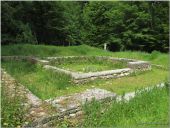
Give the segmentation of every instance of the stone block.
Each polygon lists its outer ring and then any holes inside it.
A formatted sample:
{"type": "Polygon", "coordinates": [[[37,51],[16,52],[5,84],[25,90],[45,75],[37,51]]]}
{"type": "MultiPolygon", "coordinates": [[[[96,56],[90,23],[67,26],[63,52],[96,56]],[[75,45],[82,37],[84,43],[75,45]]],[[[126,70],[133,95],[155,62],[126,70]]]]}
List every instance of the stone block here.
{"type": "Polygon", "coordinates": [[[128,62],[128,67],[134,70],[150,70],[151,68],[151,64],[149,62],[145,61],[137,61],[135,62],[128,62]]]}

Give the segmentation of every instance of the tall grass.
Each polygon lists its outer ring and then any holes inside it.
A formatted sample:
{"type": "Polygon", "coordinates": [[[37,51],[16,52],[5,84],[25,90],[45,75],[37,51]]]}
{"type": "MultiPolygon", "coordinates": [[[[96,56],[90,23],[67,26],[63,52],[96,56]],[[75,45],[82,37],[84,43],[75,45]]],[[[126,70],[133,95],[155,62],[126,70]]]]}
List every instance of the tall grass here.
{"type": "Polygon", "coordinates": [[[25,120],[25,116],[24,116],[26,112],[26,108],[25,110],[22,105],[25,99],[26,98],[22,95],[19,95],[16,89],[14,91],[12,94],[10,93],[9,88],[7,85],[2,84],[1,87],[1,118],[2,116],[1,121],[1,126],[4,127],[18,127],[16,126],[20,127],[25,120]]]}
{"type": "MultiPolygon", "coordinates": [[[[81,92],[86,89],[96,87],[101,88],[115,92],[121,94],[125,92],[133,91],[138,88],[141,88],[145,86],[148,86],[162,82],[168,76],[168,72],[164,70],[153,68],[152,71],[142,73],[137,75],[125,77],[120,79],[100,80],[98,79],[83,85],[75,86],[70,81],[70,77],[64,74],[60,73],[55,73],[50,71],[44,70],[41,66],[33,65],[28,62],[18,61],[9,61],[7,62],[2,62],[2,67],[6,69],[7,72],[14,76],[16,80],[27,87],[37,96],[42,99],[46,99],[58,96],[71,94],[72,93],[81,92]]],[[[86,127],[98,127],[129,126],[136,126],[134,127],[145,126],[147,127],[159,125],[160,127],[167,126],[168,120],[168,106],[169,90],[165,87],[161,89],[156,88],[149,92],[143,92],[139,94],[133,99],[128,102],[130,103],[120,102],[118,103],[113,101],[109,104],[104,104],[94,101],[90,104],[87,104],[83,107],[86,114],[85,120],[83,126],[86,127]]],[[[62,47],[39,45],[22,45],[18,44],[16,45],[2,46],[1,53],[2,51],[2,55],[20,55],[18,56],[28,55],[41,57],[52,56],[68,56],[72,55],[79,56],[108,56],[137,59],[142,60],[151,61],[151,63],[163,65],[164,67],[168,68],[168,59],[169,55],[165,54],[155,51],[150,54],[149,53],[129,51],[119,52],[110,52],[95,48],[86,45],[66,47],[62,47]]],[[[2,102],[2,127],[15,127],[21,124],[24,120],[23,116],[23,112],[20,105],[21,101],[20,97],[16,95],[15,98],[8,97],[8,89],[4,88],[6,86],[2,86],[2,94],[1,98],[2,102]]]]}
{"type": "Polygon", "coordinates": [[[44,69],[40,66],[36,65],[32,65],[31,63],[22,61],[9,61],[5,62],[2,62],[2,67],[9,73],[19,82],[30,89],[37,96],[42,99],[46,99],[59,96],[66,95],[70,94],[84,91],[86,89],[93,88],[93,87],[105,89],[120,94],[127,92],[133,91],[140,88],[160,83],[165,80],[168,76],[168,72],[164,70],[154,68],[150,71],[144,72],[137,75],[130,76],[124,77],[120,79],[97,79],[84,84],[78,85],[73,84],[70,77],[64,74],[46,70],[44,69]]]}
{"type": "Polygon", "coordinates": [[[7,62],[2,62],[2,67],[3,67],[12,75],[20,82],[24,85],[28,87],[31,91],[39,97],[43,99],[50,98],[56,94],[57,94],[58,91],[66,89],[70,84],[69,79],[70,81],[70,77],[62,73],[59,73],[45,70],[39,65],[34,65],[28,62],[20,61],[9,61],[7,62]]]}
{"type": "Polygon", "coordinates": [[[150,54],[148,53],[136,51],[124,51],[120,52],[114,52],[113,55],[115,57],[129,58],[142,60],[149,61],[153,64],[163,65],[165,68],[169,68],[169,54],[163,53],[157,52],[159,51],[154,51],[151,53],[150,54]]]}
{"type": "Polygon", "coordinates": [[[116,69],[125,68],[127,67],[127,63],[123,62],[115,61],[111,61],[106,59],[100,60],[96,58],[91,56],[91,57],[75,58],[68,58],[66,59],[64,58],[56,60],[52,60],[50,61],[51,65],[69,70],[75,71],[88,72],[93,72],[107,70],[111,70],[116,69]]]}
{"type": "Polygon", "coordinates": [[[89,104],[85,104],[83,110],[84,108],[85,114],[85,120],[83,126],[86,127],[137,127],[141,126],[146,127],[156,126],[163,127],[168,126],[169,122],[168,118],[169,108],[169,88],[166,87],[160,88],[155,87],[152,91],[143,91],[139,93],[137,93],[135,98],[130,100],[129,102],[123,102],[125,101],[119,102],[113,101],[110,103],[101,103],[94,100],[93,102],[89,104]]]}
{"type": "MultiPolygon", "coordinates": [[[[168,71],[154,68],[153,67],[152,71],[146,72],[142,72],[144,73],[134,76],[130,76],[119,79],[112,79],[106,80],[102,79],[102,80],[98,79],[83,85],[76,86],[70,83],[70,77],[60,73],[56,73],[42,69],[42,67],[38,66],[25,62],[16,62],[11,61],[7,62],[2,62],[2,66],[20,82],[24,85],[28,87],[31,91],[39,97],[45,99],[57,96],[65,95],[73,93],[82,91],[89,88],[96,87],[106,89],[120,94],[124,92],[134,91],[136,88],[140,88],[146,86],[148,86],[159,83],[166,79],[168,76],[168,71]]],[[[156,51],[150,54],[142,52],[133,52],[129,51],[119,52],[110,52],[99,49],[85,45],[66,47],[53,46],[37,45],[22,45],[18,44],[16,45],[2,46],[2,55],[31,55],[43,57],[48,56],[62,56],[73,55],[80,56],[78,55],[95,56],[101,55],[106,56],[121,57],[137,59],[144,60],[148,60],[152,63],[164,65],[166,67],[168,67],[168,54],[164,54],[156,51]]],[[[105,61],[101,62],[104,63],[105,61]]]]}
{"type": "Polygon", "coordinates": [[[50,56],[79,56],[83,55],[87,56],[91,55],[98,56],[107,56],[122,57],[136,59],[150,61],[155,64],[158,64],[163,65],[168,68],[169,60],[169,55],[164,53],[156,52],[158,51],[153,51],[151,54],[143,52],[131,51],[113,52],[105,51],[101,49],[96,48],[85,45],[75,46],[66,47],[60,46],[56,46],[38,45],[22,44],[15,44],[17,45],[12,45],[2,46],[1,49],[2,55],[26,55],[43,57],[50,56]]]}
{"type": "MultiPolygon", "coordinates": [[[[88,55],[93,54],[91,55],[96,55],[102,52],[103,52],[103,50],[91,47],[86,45],[74,46],[67,47],[61,46],[54,46],[42,45],[38,45],[22,44],[14,44],[16,45],[12,45],[2,46],[2,55],[28,55],[44,57],[47,56],[59,56],[64,55],[62,56],[77,55],[88,55]]],[[[100,55],[102,55],[101,53],[100,55]]]]}

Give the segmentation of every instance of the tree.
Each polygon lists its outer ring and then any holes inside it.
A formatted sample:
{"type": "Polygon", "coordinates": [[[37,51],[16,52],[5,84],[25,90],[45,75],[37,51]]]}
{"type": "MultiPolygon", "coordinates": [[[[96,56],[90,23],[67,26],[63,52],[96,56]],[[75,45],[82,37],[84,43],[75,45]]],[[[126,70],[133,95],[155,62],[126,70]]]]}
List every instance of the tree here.
{"type": "Polygon", "coordinates": [[[108,49],[112,51],[127,50],[140,50],[150,52],[157,50],[165,52],[168,51],[169,41],[169,22],[168,18],[169,8],[168,1],[128,1],[124,2],[120,1],[112,1],[108,2],[104,1],[85,1],[81,2],[73,1],[75,2],[57,1],[29,1],[25,2],[21,1],[10,2],[2,1],[2,13],[1,17],[2,31],[2,44],[17,43],[36,43],[41,44],[64,45],[73,45],[86,44],[97,47],[103,47],[104,44],[107,43],[108,49]]]}
{"type": "Polygon", "coordinates": [[[33,2],[32,3],[32,10],[29,12],[32,14],[30,20],[32,27],[33,31],[36,33],[37,39],[39,43],[52,44],[60,43],[65,41],[65,34],[63,30],[64,26],[64,20],[65,20],[62,12],[63,10],[63,9],[62,5],[58,2],[45,2],[35,1],[33,2]]]}
{"type": "Polygon", "coordinates": [[[64,7],[64,11],[63,11],[65,19],[64,31],[66,32],[66,41],[67,41],[69,46],[72,45],[76,45],[81,43],[81,35],[80,37],[81,25],[80,21],[81,19],[81,6],[79,2],[72,1],[74,2],[62,2],[62,3],[64,7]]]}
{"type": "Polygon", "coordinates": [[[35,35],[33,35],[32,31],[28,23],[25,23],[19,18],[18,14],[20,14],[21,18],[24,14],[20,9],[21,8],[23,8],[23,4],[20,2],[4,2],[3,0],[2,5],[2,15],[1,19],[2,31],[2,44],[20,43],[37,43],[37,41],[35,35]],[[20,11],[22,12],[20,13],[19,13],[20,11]]]}
{"type": "Polygon", "coordinates": [[[83,11],[84,24],[82,34],[83,32],[83,42],[93,46],[102,47],[104,43],[108,44],[110,50],[114,51],[119,50],[140,50],[150,52],[155,49],[161,51],[168,51],[168,41],[169,43],[168,34],[168,2],[161,2],[149,1],[145,2],[141,1],[122,2],[116,1],[111,2],[91,2],[87,3],[83,11]]]}

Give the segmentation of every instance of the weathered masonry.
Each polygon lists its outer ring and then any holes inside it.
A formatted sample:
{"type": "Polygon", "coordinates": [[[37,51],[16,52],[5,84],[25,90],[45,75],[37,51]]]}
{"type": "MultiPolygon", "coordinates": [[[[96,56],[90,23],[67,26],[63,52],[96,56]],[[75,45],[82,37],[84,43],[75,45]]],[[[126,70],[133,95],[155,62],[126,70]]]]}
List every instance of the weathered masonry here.
{"type": "Polygon", "coordinates": [[[122,58],[118,58],[103,56],[74,56],[56,57],[44,57],[43,59],[35,58],[37,57],[19,56],[2,56],[1,60],[12,60],[10,59],[19,60],[24,60],[29,61],[33,63],[37,63],[43,65],[45,69],[64,73],[71,76],[72,77],[72,81],[76,83],[87,82],[85,81],[93,80],[97,78],[117,78],[121,77],[126,76],[134,72],[140,71],[151,70],[151,65],[150,63],[146,61],[142,61],[133,59],[122,58]],[[77,62],[80,59],[88,59],[86,58],[91,59],[89,58],[93,59],[94,58],[99,60],[108,61],[119,61],[126,62],[127,64],[127,68],[118,69],[114,70],[110,70],[94,72],[83,73],[70,71],[65,69],[59,68],[55,66],[50,65],[50,61],[54,61],[52,60],[59,61],[64,61],[68,59],[76,59],[77,62]]]}
{"type": "MultiPolygon", "coordinates": [[[[122,99],[126,99],[127,101],[135,96],[135,92],[128,93],[124,95],[124,97],[120,96],[115,93],[111,92],[110,91],[98,88],[94,88],[85,90],[83,92],[57,97],[51,98],[43,101],[30,92],[29,90],[20,84],[19,84],[23,89],[24,95],[25,93],[27,97],[30,105],[31,106],[28,115],[34,117],[34,120],[28,124],[24,124],[23,127],[51,127],[53,126],[53,122],[64,120],[65,118],[72,119],[70,118],[80,117],[78,118],[83,117],[83,114],[82,105],[95,99],[102,102],[106,102],[112,100],[121,101],[122,99]],[[55,114],[51,114],[47,113],[45,109],[41,107],[43,103],[51,107],[51,105],[55,108],[57,112],[55,114]]],[[[53,66],[51,65],[50,61],[54,60],[57,61],[61,61],[61,63],[66,60],[74,58],[73,62],[74,61],[78,61],[80,59],[85,59],[89,58],[93,59],[94,57],[77,56],[59,57],[51,57],[39,58],[27,56],[3,56],[1,57],[2,61],[15,60],[19,60],[28,61],[32,63],[33,64],[38,64],[42,65],[45,69],[63,73],[67,74],[71,76],[73,81],[77,83],[95,79],[98,78],[116,78],[126,76],[134,72],[149,70],[151,69],[151,65],[149,62],[123,58],[117,58],[101,56],[95,56],[95,58],[100,60],[107,61],[107,60],[112,61],[119,61],[126,62],[128,67],[120,69],[103,71],[97,72],[92,72],[84,73],[74,72],[53,66]]],[[[148,91],[151,88],[147,88],[148,91]]],[[[2,78],[6,78],[8,77],[4,77],[2,78]]],[[[7,80],[1,79],[5,81],[7,80]]]]}
{"type": "MultiPolygon", "coordinates": [[[[83,73],[75,72],[67,70],[53,66],[49,65],[44,65],[45,70],[46,69],[49,69],[55,71],[64,73],[70,75],[75,83],[84,82],[90,80],[92,80],[98,78],[117,78],[121,77],[126,76],[134,72],[139,71],[151,70],[151,65],[150,63],[146,61],[142,61],[131,59],[121,58],[117,58],[102,56],[95,56],[95,60],[96,59],[107,61],[119,61],[126,62],[127,64],[127,68],[118,69],[114,70],[101,71],[95,72],[83,73]]],[[[61,61],[61,58],[64,62],[64,60],[72,58],[77,58],[77,60],[84,58],[85,59],[91,57],[81,56],[69,56],[65,57],[47,57],[46,60],[50,61],[52,60],[61,61]]]]}

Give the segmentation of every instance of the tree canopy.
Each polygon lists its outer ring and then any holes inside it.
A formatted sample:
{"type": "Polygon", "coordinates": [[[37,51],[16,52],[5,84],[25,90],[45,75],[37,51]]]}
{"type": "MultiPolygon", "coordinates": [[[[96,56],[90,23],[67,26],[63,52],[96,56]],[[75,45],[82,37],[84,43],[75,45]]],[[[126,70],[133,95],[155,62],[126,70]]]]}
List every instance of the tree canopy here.
{"type": "Polygon", "coordinates": [[[156,50],[164,52],[168,52],[169,40],[169,5],[168,1],[112,1],[108,2],[104,1],[88,1],[90,2],[84,1],[81,2],[75,1],[17,1],[1,1],[1,21],[2,29],[1,33],[2,37],[2,45],[8,44],[25,43],[38,44],[61,45],[67,46],[68,45],[73,45],[86,44],[97,47],[103,47],[104,43],[107,43],[108,49],[112,51],[127,50],[138,50],[150,52],[156,50]]]}

